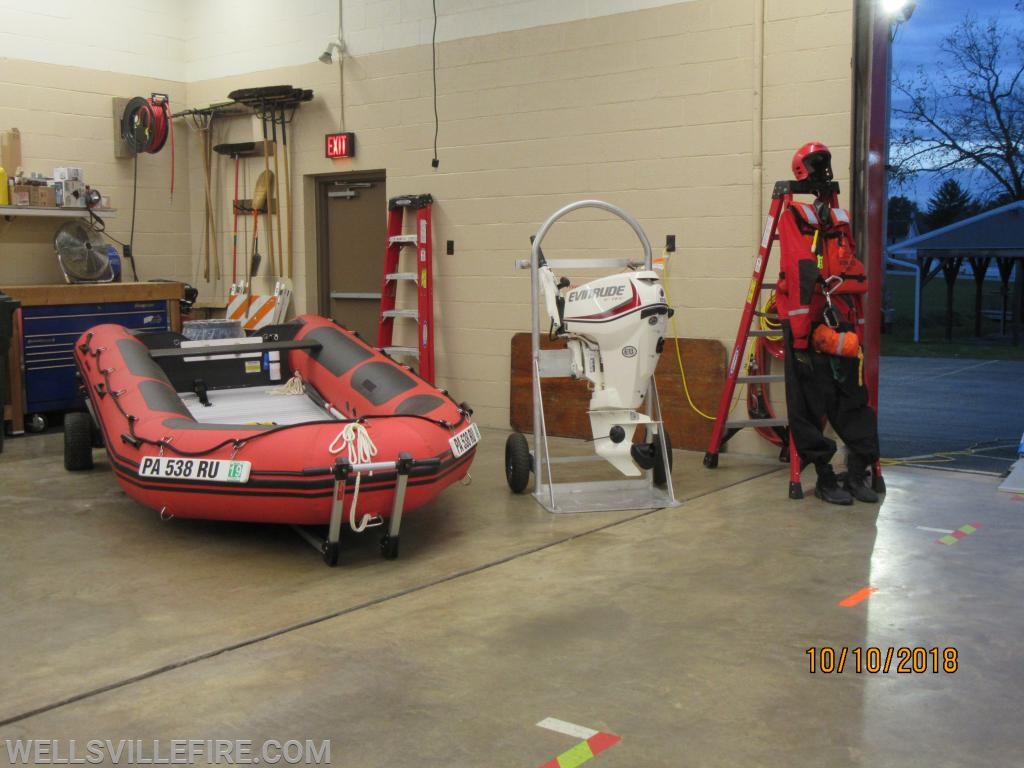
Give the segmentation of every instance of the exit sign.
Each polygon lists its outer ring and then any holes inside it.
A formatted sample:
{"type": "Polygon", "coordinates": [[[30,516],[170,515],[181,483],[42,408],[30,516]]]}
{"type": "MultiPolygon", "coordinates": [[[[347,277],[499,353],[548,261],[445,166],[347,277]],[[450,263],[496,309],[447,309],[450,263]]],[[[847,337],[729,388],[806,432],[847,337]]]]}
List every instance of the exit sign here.
{"type": "Polygon", "coordinates": [[[328,158],[347,158],[354,157],[355,151],[355,136],[354,132],[344,132],[340,133],[325,134],[325,156],[328,158]]]}

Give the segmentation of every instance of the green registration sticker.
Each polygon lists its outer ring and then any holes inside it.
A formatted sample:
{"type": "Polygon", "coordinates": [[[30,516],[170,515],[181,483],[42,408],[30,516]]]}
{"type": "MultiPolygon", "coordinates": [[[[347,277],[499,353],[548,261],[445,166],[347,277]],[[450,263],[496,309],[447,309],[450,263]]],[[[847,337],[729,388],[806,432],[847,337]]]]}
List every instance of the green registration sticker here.
{"type": "Polygon", "coordinates": [[[251,469],[251,461],[224,460],[159,456],[144,456],[140,461],[138,473],[140,477],[144,477],[175,480],[187,480],[205,482],[241,484],[248,481],[251,469]]]}

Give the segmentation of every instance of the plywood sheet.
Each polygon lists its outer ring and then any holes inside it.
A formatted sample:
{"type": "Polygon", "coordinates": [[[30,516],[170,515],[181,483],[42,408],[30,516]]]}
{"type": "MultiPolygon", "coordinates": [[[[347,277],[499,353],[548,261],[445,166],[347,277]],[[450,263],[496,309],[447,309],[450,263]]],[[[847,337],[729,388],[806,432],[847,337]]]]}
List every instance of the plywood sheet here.
{"type": "MultiPolygon", "coordinates": [[[[669,435],[674,448],[693,450],[705,450],[710,437],[712,422],[701,417],[690,408],[684,393],[675,348],[675,339],[667,338],[656,372],[656,380],[669,435]]],[[[727,357],[725,347],[718,340],[680,339],[679,346],[690,394],[696,405],[710,415],[714,415],[724,385],[727,357]]],[[[591,438],[589,419],[586,413],[590,398],[589,382],[557,377],[542,380],[547,431],[550,435],[581,438],[591,438]]],[[[529,332],[514,335],[511,344],[511,373],[510,422],[513,429],[523,432],[532,432],[531,344],[529,332]]],[[[564,342],[542,338],[542,349],[565,348],[564,342]]]]}

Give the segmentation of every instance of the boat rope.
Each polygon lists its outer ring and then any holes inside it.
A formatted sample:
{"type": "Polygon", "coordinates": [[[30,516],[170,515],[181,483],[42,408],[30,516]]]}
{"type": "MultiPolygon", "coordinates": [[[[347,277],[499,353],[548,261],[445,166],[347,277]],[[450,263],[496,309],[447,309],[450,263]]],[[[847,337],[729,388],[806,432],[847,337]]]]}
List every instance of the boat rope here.
{"type": "Polygon", "coordinates": [[[300,372],[295,371],[292,377],[283,385],[266,390],[268,394],[277,395],[301,395],[305,394],[305,387],[300,372]]]}
{"type": "Polygon", "coordinates": [[[360,520],[356,520],[356,510],[362,473],[357,473],[354,488],[353,496],[349,511],[349,524],[352,531],[356,533],[361,533],[368,528],[381,526],[384,522],[384,518],[379,515],[373,516],[367,514],[362,516],[360,520]]]}
{"type": "Polygon", "coordinates": [[[347,450],[347,456],[350,463],[354,465],[369,463],[377,453],[377,449],[365,426],[358,422],[351,422],[342,429],[331,443],[328,449],[333,456],[347,450]]]}
{"type": "MultiPolygon", "coordinates": [[[[328,449],[331,454],[337,454],[347,450],[347,457],[349,462],[354,465],[370,463],[377,453],[377,449],[366,427],[361,422],[352,422],[345,425],[332,442],[328,449]]],[[[353,495],[349,510],[349,525],[354,532],[361,533],[368,527],[376,526],[384,523],[382,518],[364,515],[357,521],[356,512],[362,476],[363,472],[356,472],[353,495]]]]}

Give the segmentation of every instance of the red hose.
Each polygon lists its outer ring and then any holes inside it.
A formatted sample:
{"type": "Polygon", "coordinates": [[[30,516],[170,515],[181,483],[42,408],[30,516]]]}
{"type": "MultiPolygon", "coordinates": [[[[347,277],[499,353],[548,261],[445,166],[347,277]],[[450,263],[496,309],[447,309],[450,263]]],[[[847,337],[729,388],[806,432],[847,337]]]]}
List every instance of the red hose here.
{"type": "Polygon", "coordinates": [[[171,173],[170,190],[173,195],[175,172],[175,158],[173,128],[168,97],[162,94],[155,94],[149,98],[136,97],[130,100],[122,116],[121,133],[124,140],[135,154],[143,153],[156,154],[162,149],[169,136],[171,144],[171,173]]]}

